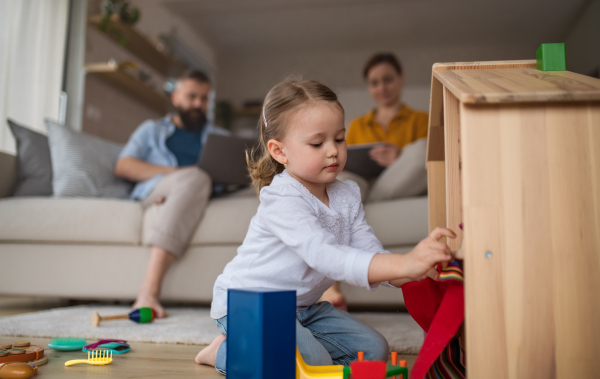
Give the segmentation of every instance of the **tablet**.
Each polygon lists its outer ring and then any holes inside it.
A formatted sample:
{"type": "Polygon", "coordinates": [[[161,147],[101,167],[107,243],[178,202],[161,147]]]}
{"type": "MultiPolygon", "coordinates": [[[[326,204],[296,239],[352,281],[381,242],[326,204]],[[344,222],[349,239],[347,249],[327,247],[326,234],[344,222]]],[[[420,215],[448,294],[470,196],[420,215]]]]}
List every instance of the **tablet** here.
{"type": "Polygon", "coordinates": [[[347,146],[347,160],[344,169],[361,176],[366,179],[370,179],[378,176],[386,167],[381,166],[369,157],[369,152],[373,147],[385,145],[382,143],[373,143],[371,144],[359,144],[347,146]]]}
{"type": "Polygon", "coordinates": [[[209,134],[200,155],[198,166],[210,176],[214,184],[233,185],[237,185],[246,186],[251,184],[246,158],[246,150],[252,149],[257,143],[257,141],[231,136],[226,136],[214,134],[209,134]]]}

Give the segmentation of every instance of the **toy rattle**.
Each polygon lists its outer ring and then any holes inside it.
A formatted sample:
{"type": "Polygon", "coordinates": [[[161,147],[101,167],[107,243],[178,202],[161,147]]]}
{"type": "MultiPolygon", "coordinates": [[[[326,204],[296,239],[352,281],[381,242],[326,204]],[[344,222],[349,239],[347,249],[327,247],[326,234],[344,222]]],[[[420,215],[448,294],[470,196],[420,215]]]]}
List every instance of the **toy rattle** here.
{"type": "Polygon", "coordinates": [[[121,319],[129,319],[135,322],[140,323],[149,323],[153,321],[156,316],[156,312],[152,309],[148,307],[141,307],[143,308],[136,309],[127,314],[116,315],[108,316],[99,316],[98,312],[94,312],[92,316],[92,325],[95,327],[99,326],[100,322],[103,321],[121,319]]]}

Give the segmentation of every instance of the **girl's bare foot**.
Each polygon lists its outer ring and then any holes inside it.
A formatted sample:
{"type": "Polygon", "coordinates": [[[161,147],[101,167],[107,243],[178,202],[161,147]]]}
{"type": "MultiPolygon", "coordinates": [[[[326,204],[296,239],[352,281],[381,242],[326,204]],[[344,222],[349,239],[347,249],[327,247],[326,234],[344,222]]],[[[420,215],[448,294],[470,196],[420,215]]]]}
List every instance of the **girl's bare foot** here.
{"type": "Polygon", "coordinates": [[[161,305],[159,301],[157,296],[147,295],[149,294],[139,293],[138,297],[132,307],[134,309],[145,307],[149,307],[153,309],[156,313],[156,318],[162,318],[167,317],[166,311],[164,309],[161,305]]]}
{"type": "Polygon", "coordinates": [[[202,364],[206,365],[215,366],[216,356],[219,348],[222,342],[226,339],[226,335],[221,334],[213,340],[210,345],[201,350],[196,356],[195,361],[198,364],[202,364]]]}
{"type": "Polygon", "coordinates": [[[336,283],[326,291],[321,297],[320,301],[327,301],[331,303],[335,307],[343,310],[347,310],[347,306],[345,296],[341,291],[336,283]]]}

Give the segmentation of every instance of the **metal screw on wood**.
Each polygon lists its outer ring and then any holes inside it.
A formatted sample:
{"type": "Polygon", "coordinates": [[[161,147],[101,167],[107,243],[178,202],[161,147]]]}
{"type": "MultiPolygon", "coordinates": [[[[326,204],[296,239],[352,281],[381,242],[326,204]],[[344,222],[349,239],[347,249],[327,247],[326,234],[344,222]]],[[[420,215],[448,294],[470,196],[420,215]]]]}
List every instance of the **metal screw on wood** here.
{"type": "Polygon", "coordinates": [[[486,259],[487,258],[491,258],[492,257],[492,253],[489,251],[488,250],[485,254],[486,259]]]}

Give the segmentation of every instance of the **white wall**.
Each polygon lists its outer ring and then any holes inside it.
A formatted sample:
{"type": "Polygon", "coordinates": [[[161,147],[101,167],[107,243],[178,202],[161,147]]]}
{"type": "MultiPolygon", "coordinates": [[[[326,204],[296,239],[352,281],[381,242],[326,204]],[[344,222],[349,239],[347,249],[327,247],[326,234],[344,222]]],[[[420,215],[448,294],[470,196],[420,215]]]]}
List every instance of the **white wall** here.
{"type": "MultiPolygon", "coordinates": [[[[300,74],[305,77],[316,79],[331,87],[339,95],[346,110],[347,121],[369,110],[373,105],[362,78],[362,68],[365,62],[375,51],[354,50],[350,51],[300,52],[289,55],[281,55],[276,52],[269,54],[255,54],[220,56],[218,99],[231,101],[234,105],[239,106],[246,100],[262,100],[272,86],[291,74],[300,74]]],[[[534,59],[536,46],[526,48],[487,46],[474,47],[452,46],[433,46],[425,48],[416,48],[392,51],[401,59],[406,75],[406,84],[403,100],[414,108],[428,110],[431,73],[433,63],[472,60],[534,59]]]]}
{"type": "MultiPolygon", "coordinates": [[[[362,86],[361,87],[345,88],[341,88],[337,90],[338,97],[340,102],[344,108],[345,112],[345,120],[347,125],[354,119],[363,115],[376,106],[366,87],[362,86]]],[[[429,112],[430,90],[430,85],[411,85],[404,87],[402,97],[404,102],[413,109],[421,110],[429,112]]]]}

